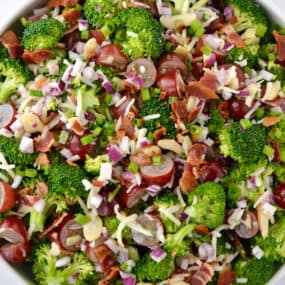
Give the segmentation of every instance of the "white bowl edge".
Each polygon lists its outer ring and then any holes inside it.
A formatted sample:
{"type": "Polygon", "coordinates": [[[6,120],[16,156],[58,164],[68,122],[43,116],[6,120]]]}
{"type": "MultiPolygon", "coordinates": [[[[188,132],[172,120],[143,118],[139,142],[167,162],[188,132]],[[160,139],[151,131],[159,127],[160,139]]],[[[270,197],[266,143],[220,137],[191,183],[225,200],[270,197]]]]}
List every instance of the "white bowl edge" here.
{"type": "MultiPolygon", "coordinates": [[[[13,11],[9,12],[6,16],[0,19],[0,35],[24,15],[31,11],[33,8],[38,7],[43,3],[44,3],[48,0],[21,0],[18,4],[13,11]]],[[[9,264],[0,256],[0,274],[5,272],[6,275],[9,275],[9,281],[11,285],[29,285],[33,284],[31,280],[28,280],[24,277],[14,268],[9,264]]],[[[275,22],[279,23],[285,26],[285,19],[284,15],[285,11],[281,9],[274,3],[270,0],[255,0],[259,3],[265,8],[268,13],[269,17],[275,22]]],[[[285,263],[278,272],[274,275],[272,279],[267,285],[285,285],[285,263]]],[[[1,274],[0,277],[1,280],[1,274]]]]}

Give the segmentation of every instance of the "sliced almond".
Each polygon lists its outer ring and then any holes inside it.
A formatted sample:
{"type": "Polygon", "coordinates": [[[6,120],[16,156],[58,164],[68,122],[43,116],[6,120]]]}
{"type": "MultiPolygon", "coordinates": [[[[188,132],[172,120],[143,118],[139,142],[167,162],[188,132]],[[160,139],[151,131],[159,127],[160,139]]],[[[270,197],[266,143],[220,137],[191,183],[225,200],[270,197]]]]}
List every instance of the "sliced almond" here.
{"type": "Polygon", "coordinates": [[[259,227],[262,237],[265,238],[268,236],[269,232],[269,222],[270,218],[266,214],[263,209],[263,205],[261,202],[257,207],[257,214],[259,227]]]}
{"type": "Polygon", "coordinates": [[[83,52],[84,56],[86,59],[90,59],[94,57],[96,53],[97,42],[95,38],[90,38],[92,39],[89,39],[86,43],[84,47],[84,51],[83,52]]]}
{"type": "Polygon", "coordinates": [[[179,155],[181,155],[183,151],[183,150],[180,144],[178,144],[175,140],[171,139],[162,139],[158,141],[157,145],[163,149],[172,151],[179,155]]]}
{"type": "Polygon", "coordinates": [[[74,117],[69,119],[69,123],[71,127],[71,128],[76,134],[80,136],[83,135],[84,131],[84,128],[80,122],[78,118],[74,117]]]}
{"type": "Polygon", "coordinates": [[[154,156],[161,155],[161,150],[158,146],[154,145],[151,145],[141,148],[141,151],[146,155],[150,157],[154,156]]]}

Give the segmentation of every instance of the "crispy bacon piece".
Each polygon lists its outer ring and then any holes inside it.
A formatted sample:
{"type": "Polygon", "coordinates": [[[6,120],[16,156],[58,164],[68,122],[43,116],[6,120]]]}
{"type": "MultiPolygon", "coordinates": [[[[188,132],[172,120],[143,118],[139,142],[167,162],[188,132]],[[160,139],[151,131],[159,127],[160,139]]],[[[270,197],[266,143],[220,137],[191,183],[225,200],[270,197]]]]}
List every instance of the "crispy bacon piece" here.
{"type": "Polygon", "coordinates": [[[199,224],[198,226],[197,224],[196,230],[199,234],[206,235],[208,236],[212,234],[211,233],[207,226],[203,224],[199,224]]]}
{"type": "Polygon", "coordinates": [[[52,53],[52,51],[43,49],[40,50],[30,51],[25,50],[23,54],[23,59],[25,63],[30,64],[40,64],[46,60],[51,57],[52,53]]]}
{"type": "Polygon", "coordinates": [[[273,31],[273,35],[276,41],[277,45],[277,58],[280,62],[284,62],[285,60],[285,35],[280,35],[277,31],[273,31]]]}
{"type": "Polygon", "coordinates": [[[41,195],[44,196],[48,193],[48,188],[47,184],[43,182],[37,181],[36,186],[41,195]]]}
{"type": "Polygon", "coordinates": [[[226,269],[220,272],[218,277],[218,281],[217,285],[229,285],[233,284],[236,275],[235,272],[228,269],[226,269]]]}
{"type": "Polygon", "coordinates": [[[51,8],[56,8],[60,7],[61,1],[62,0],[48,0],[48,7],[51,8]]]}
{"type": "Polygon", "coordinates": [[[45,237],[48,234],[59,226],[68,215],[68,213],[64,211],[64,212],[60,213],[62,214],[54,220],[53,221],[51,225],[42,232],[39,236],[41,238],[45,237]]]}
{"type": "Polygon", "coordinates": [[[3,45],[4,47],[8,49],[9,54],[11,58],[16,59],[14,58],[20,57],[23,51],[22,46],[21,48],[19,40],[18,38],[14,32],[10,30],[8,30],[0,37],[0,41],[3,45]]]}
{"type": "Polygon", "coordinates": [[[263,119],[263,126],[268,127],[272,126],[280,122],[280,117],[266,117],[264,118],[263,119]]]}
{"type": "Polygon", "coordinates": [[[164,127],[162,127],[154,131],[153,135],[154,137],[154,139],[156,142],[161,138],[167,134],[167,129],[164,127]]]}
{"type": "Polygon", "coordinates": [[[96,39],[97,42],[100,46],[102,43],[105,39],[105,37],[103,33],[100,29],[93,29],[89,31],[89,36],[96,39]]]}
{"type": "Polygon", "coordinates": [[[281,152],[279,142],[273,142],[272,146],[274,150],[274,155],[273,162],[280,163],[281,159],[281,152]]]}
{"type": "Polygon", "coordinates": [[[80,11],[77,9],[73,8],[69,10],[64,12],[63,15],[64,19],[72,25],[75,25],[77,22],[79,18],[80,20],[81,15],[80,11]]]}
{"type": "Polygon", "coordinates": [[[193,145],[193,146],[188,153],[187,158],[187,163],[188,163],[193,166],[199,166],[205,162],[205,159],[207,148],[204,144],[197,143],[193,145]]]}
{"type": "Polygon", "coordinates": [[[232,25],[225,25],[220,29],[221,33],[225,34],[227,37],[230,43],[234,44],[237,48],[244,48],[246,47],[245,43],[241,37],[234,29],[232,25]]]}
{"type": "Polygon", "coordinates": [[[78,1],[79,0],[61,0],[60,2],[61,6],[66,7],[72,7],[76,5],[77,5],[78,1]]]}
{"type": "Polygon", "coordinates": [[[186,93],[190,96],[192,96],[203,99],[207,99],[211,100],[212,99],[219,99],[219,98],[213,89],[210,88],[200,81],[198,82],[190,82],[186,87],[186,93]]]}
{"type": "Polygon", "coordinates": [[[207,70],[207,72],[206,70],[200,80],[200,83],[209,88],[215,91],[217,88],[217,79],[216,75],[212,72],[207,70]]]}
{"type": "Polygon", "coordinates": [[[184,168],[182,176],[179,182],[180,187],[182,192],[185,193],[186,193],[192,189],[196,186],[196,180],[194,175],[193,172],[192,166],[188,163],[187,162],[184,166],[184,168]]]}
{"type": "Polygon", "coordinates": [[[214,271],[210,265],[206,263],[203,263],[198,271],[195,272],[191,277],[190,285],[205,285],[212,280],[212,278],[214,275],[214,271]]]}
{"type": "Polygon", "coordinates": [[[46,129],[40,136],[36,138],[36,141],[35,146],[36,150],[43,153],[49,152],[55,141],[53,133],[49,131],[46,129]]]}
{"type": "Polygon", "coordinates": [[[180,120],[181,121],[185,121],[187,119],[188,115],[187,107],[185,101],[179,101],[171,104],[172,112],[175,114],[176,118],[180,120]]]}
{"type": "Polygon", "coordinates": [[[104,244],[103,244],[94,248],[94,253],[102,270],[104,275],[104,279],[103,279],[101,284],[107,284],[119,275],[119,267],[115,260],[113,252],[104,244]]]}
{"type": "Polygon", "coordinates": [[[43,153],[40,153],[36,159],[35,163],[38,165],[47,166],[50,164],[49,158],[48,158],[47,154],[43,153]]]}
{"type": "Polygon", "coordinates": [[[222,116],[227,119],[230,118],[229,111],[229,103],[226,101],[219,103],[218,108],[219,111],[222,116]]]}
{"type": "Polygon", "coordinates": [[[138,153],[133,154],[130,156],[130,160],[135,162],[136,163],[140,166],[144,166],[153,164],[152,163],[152,159],[149,156],[142,152],[138,152],[138,153]]]}
{"type": "Polygon", "coordinates": [[[122,117],[120,130],[121,130],[125,131],[126,135],[132,139],[136,138],[135,137],[135,130],[133,125],[130,119],[126,116],[125,116],[123,117],[122,117]]]}

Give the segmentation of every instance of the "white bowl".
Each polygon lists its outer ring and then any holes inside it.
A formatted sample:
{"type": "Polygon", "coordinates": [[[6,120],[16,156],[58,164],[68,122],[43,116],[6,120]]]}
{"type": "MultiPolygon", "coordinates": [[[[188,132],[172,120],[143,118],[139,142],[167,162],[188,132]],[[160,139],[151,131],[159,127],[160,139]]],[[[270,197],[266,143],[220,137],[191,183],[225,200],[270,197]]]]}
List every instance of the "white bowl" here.
{"type": "MultiPolygon", "coordinates": [[[[28,273],[30,271],[26,265],[13,266],[13,267],[0,257],[0,284],[11,285],[30,285],[34,283],[28,273]]],[[[40,5],[48,0],[28,0],[16,1],[14,0],[15,4],[9,13],[4,17],[0,18],[0,35],[6,30],[11,27],[16,30],[18,25],[18,21],[20,17],[27,14],[32,11],[33,8],[42,6],[40,5]]],[[[258,2],[267,10],[268,14],[273,21],[285,25],[285,19],[284,15],[285,11],[285,2],[282,0],[255,0],[258,2]]],[[[272,279],[267,285],[285,285],[285,264],[275,275],[272,279]]],[[[6,9],[4,6],[2,9],[6,9]]]]}

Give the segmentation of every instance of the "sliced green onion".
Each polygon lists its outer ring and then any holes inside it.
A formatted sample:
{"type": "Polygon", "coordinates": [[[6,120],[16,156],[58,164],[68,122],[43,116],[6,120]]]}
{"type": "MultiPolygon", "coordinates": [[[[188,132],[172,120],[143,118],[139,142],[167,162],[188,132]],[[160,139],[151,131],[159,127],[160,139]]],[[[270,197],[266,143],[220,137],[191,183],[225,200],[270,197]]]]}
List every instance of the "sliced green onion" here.
{"type": "Polygon", "coordinates": [[[89,31],[87,30],[83,30],[85,31],[81,31],[81,39],[83,40],[87,40],[89,37],[89,31]]]}
{"type": "Polygon", "coordinates": [[[63,132],[62,130],[59,136],[59,143],[64,144],[66,143],[69,137],[69,133],[67,131],[63,130],[63,132]]]}
{"type": "Polygon", "coordinates": [[[263,149],[263,154],[265,154],[268,158],[272,158],[273,157],[275,152],[273,148],[267,145],[265,145],[263,149]]]}
{"type": "Polygon", "coordinates": [[[121,188],[121,187],[120,183],[119,185],[117,185],[115,189],[110,193],[109,192],[108,198],[108,202],[109,202],[111,203],[119,192],[121,188]]]}
{"type": "Polygon", "coordinates": [[[209,56],[211,55],[212,51],[211,47],[209,45],[205,45],[201,47],[201,50],[204,55],[209,56]]]}
{"type": "Polygon", "coordinates": [[[40,90],[30,89],[29,92],[30,95],[36,97],[42,97],[43,96],[43,92],[40,90]]]}
{"type": "Polygon", "coordinates": [[[155,165],[161,165],[162,163],[162,156],[160,155],[155,155],[157,156],[153,156],[152,159],[152,164],[155,165]]]}
{"type": "Polygon", "coordinates": [[[193,20],[189,27],[189,33],[194,36],[199,37],[200,37],[204,34],[205,30],[201,22],[197,19],[196,19],[194,20],[193,20]]]}
{"type": "Polygon", "coordinates": [[[149,89],[142,89],[141,92],[142,100],[145,101],[149,100],[150,98],[150,93],[149,89]]]}
{"type": "Polygon", "coordinates": [[[128,166],[128,170],[133,173],[138,173],[139,169],[139,165],[135,162],[134,161],[130,161],[129,165],[128,166]]]}
{"type": "Polygon", "coordinates": [[[251,121],[248,119],[243,119],[239,121],[241,122],[240,123],[243,129],[247,129],[251,127],[252,125],[251,121]]]}
{"type": "Polygon", "coordinates": [[[114,97],[110,94],[107,94],[104,99],[104,103],[107,105],[108,105],[112,102],[113,98],[114,97]]]}
{"type": "Polygon", "coordinates": [[[85,136],[80,139],[82,145],[84,146],[89,144],[93,142],[94,140],[93,135],[87,135],[85,136]]]}
{"type": "Polygon", "coordinates": [[[100,135],[101,131],[102,133],[102,128],[100,127],[95,127],[95,128],[92,132],[93,135],[96,136],[100,135]]]}

